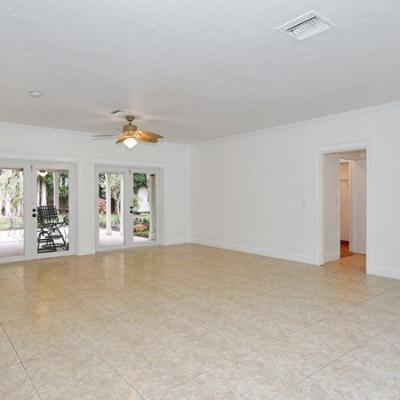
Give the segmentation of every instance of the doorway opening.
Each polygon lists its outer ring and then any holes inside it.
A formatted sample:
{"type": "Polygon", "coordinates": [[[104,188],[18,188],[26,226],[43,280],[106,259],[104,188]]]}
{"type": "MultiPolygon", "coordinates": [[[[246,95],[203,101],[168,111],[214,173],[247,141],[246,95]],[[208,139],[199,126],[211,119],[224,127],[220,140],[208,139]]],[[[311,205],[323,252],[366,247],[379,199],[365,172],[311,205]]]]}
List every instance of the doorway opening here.
{"type": "Polygon", "coordinates": [[[367,243],[367,149],[358,149],[360,150],[343,151],[323,154],[323,189],[322,215],[323,221],[323,243],[322,264],[340,260],[342,265],[351,265],[355,264],[360,268],[366,269],[367,243]]]}
{"type": "Polygon", "coordinates": [[[97,250],[104,250],[125,248],[143,245],[157,244],[160,240],[160,214],[161,201],[160,196],[161,172],[157,169],[134,169],[119,167],[98,167],[96,174],[97,178],[96,189],[96,213],[97,225],[96,246],[97,250]]]}

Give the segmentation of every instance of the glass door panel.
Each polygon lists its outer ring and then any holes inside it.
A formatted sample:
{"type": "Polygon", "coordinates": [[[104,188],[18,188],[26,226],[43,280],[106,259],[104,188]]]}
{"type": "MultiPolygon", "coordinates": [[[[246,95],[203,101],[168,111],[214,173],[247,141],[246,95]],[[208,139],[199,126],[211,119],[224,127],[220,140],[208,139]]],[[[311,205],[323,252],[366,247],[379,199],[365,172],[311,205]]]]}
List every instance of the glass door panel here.
{"type": "Polygon", "coordinates": [[[130,211],[133,216],[132,220],[133,228],[133,241],[135,244],[155,240],[155,179],[155,173],[137,172],[132,173],[133,181],[133,190],[132,203],[130,206],[130,211]]]}
{"type": "Polygon", "coordinates": [[[120,247],[124,245],[124,207],[123,202],[124,174],[122,173],[109,172],[103,173],[102,172],[98,174],[98,237],[100,246],[118,246],[120,247]]]}
{"type": "Polygon", "coordinates": [[[4,257],[23,256],[25,252],[24,247],[24,172],[23,168],[1,168],[0,164],[0,257],[4,257]]]}
{"type": "Polygon", "coordinates": [[[33,209],[33,216],[37,216],[36,235],[37,244],[36,249],[37,254],[68,251],[70,246],[70,226],[69,222],[70,183],[70,175],[68,169],[52,169],[44,168],[42,169],[36,168],[36,175],[35,179],[36,185],[36,208],[33,209]]]}

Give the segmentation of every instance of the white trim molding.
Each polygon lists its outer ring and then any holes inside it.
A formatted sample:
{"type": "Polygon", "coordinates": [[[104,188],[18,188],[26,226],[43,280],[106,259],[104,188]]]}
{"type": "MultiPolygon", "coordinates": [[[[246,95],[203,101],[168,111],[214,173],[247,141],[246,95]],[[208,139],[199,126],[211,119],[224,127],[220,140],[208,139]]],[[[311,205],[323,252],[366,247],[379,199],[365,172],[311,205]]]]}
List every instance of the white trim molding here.
{"type": "Polygon", "coordinates": [[[368,269],[368,274],[387,278],[396,279],[400,280],[400,269],[398,268],[389,268],[385,267],[373,266],[368,269]]]}
{"type": "Polygon", "coordinates": [[[316,265],[316,261],[313,256],[301,255],[293,253],[287,253],[261,248],[249,246],[236,245],[224,242],[215,241],[197,238],[192,238],[192,243],[197,244],[223,249],[264,256],[272,258],[308,264],[311,266],[316,265]]]}

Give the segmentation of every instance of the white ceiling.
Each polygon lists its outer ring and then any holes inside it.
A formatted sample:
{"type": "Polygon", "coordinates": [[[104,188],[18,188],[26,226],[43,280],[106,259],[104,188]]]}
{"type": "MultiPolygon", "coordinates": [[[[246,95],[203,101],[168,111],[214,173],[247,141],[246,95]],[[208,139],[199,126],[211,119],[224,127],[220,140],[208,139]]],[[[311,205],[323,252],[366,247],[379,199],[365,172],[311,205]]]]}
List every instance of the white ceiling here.
{"type": "Polygon", "coordinates": [[[85,0],[1,0],[0,8],[0,121],[101,133],[112,133],[120,126],[121,120],[108,114],[112,109],[124,107],[142,117],[138,122],[139,128],[153,130],[166,136],[166,140],[188,143],[265,128],[400,99],[400,55],[398,42],[400,35],[400,2],[396,0],[317,0],[313,1],[299,0],[115,0],[111,1],[85,0]],[[332,20],[337,27],[319,36],[299,43],[275,30],[277,26],[312,9],[332,20]],[[34,89],[44,91],[41,99],[29,97],[28,91],[34,89]]]}

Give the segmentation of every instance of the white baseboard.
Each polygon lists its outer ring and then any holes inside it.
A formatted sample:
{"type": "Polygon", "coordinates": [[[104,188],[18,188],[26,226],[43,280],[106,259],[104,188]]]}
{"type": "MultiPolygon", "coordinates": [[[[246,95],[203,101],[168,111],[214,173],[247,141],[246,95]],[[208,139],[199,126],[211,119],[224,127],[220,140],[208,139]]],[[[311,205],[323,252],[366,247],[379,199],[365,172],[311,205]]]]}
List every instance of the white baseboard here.
{"type": "Polygon", "coordinates": [[[192,238],[192,243],[219,248],[247,253],[265,256],[273,258],[281,259],[291,261],[299,262],[313,265],[317,265],[315,256],[300,255],[292,253],[287,253],[249,246],[236,245],[223,242],[209,240],[197,238],[192,238]]]}
{"type": "Polygon", "coordinates": [[[167,246],[169,245],[173,245],[184,244],[190,243],[190,240],[186,239],[176,238],[174,239],[170,239],[165,241],[163,244],[167,246]]]}
{"type": "Polygon", "coordinates": [[[332,253],[330,253],[325,255],[324,261],[325,263],[328,262],[335,261],[340,259],[340,253],[336,252],[332,253]]]}
{"type": "Polygon", "coordinates": [[[388,268],[375,266],[373,267],[368,267],[366,272],[370,275],[374,275],[387,278],[398,279],[400,280],[400,268],[388,268]]]}
{"type": "Polygon", "coordinates": [[[359,254],[366,255],[366,251],[365,246],[359,245],[355,244],[357,245],[350,246],[350,252],[357,254],[359,254]]]}

